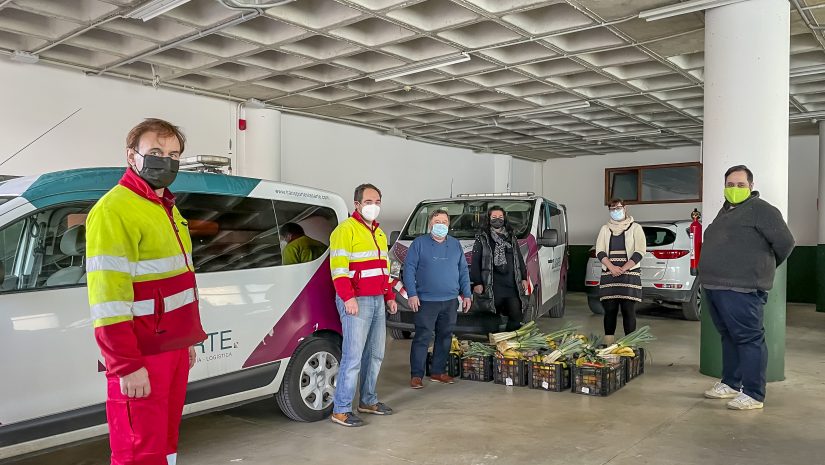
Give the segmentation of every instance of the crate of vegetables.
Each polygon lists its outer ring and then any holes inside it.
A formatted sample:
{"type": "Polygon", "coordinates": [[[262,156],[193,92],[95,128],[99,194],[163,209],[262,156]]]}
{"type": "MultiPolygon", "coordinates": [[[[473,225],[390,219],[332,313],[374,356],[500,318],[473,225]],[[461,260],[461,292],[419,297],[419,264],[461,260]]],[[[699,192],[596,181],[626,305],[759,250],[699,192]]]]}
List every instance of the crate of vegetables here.
{"type": "Polygon", "coordinates": [[[577,362],[573,368],[572,385],[572,391],[576,393],[593,396],[607,396],[618,390],[625,385],[625,365],[623,361],[602,363],[596,362],[577,362]]]}
{"type": "Polygon", "coordinates": [[[477,342],[468,342],[462,349],[460,375],[461,379],[477,381],[488,382],[493,380],[493,361],[495,350],[491,345],[477,342]]]}
{"type": "Polygon", "coordinates": [[[527,366],[525,360],[518,358],[510,358],[504,357],[499,354],[494,358],[494,383],[509,386],[526,386],[528,381],[527,376],[527,366]]]}
{"type": "Polygon", "coordinates": [[[633,350],[636,356],[632,357],[623,357],[626,369],[626,380],[629,381],[645,373],[645,352],[644,348],[637,348],[633,350]]]}
{"type": "Polygon", "coordinates": [[[556,392],[568,391],[571,387],[571,369],[569,363],[562,361],[558,361],[550,363],[545,363],[539,360],[532,360],[528,362],[528,387],[532,389],[537,389],[556,392]]]}
{"type": "MultiPolygon", "coordinates": [[[[462,363],[459,355],[455,353],[449,353],[447,363],[446,369],[445,373],[452,377],[459,377],[461,372],[461,367],[462,363]]],[[[429,377],[432,373],[432,369],[433,353],[428,351],[426,362],[425,375],[429,377]]]]}

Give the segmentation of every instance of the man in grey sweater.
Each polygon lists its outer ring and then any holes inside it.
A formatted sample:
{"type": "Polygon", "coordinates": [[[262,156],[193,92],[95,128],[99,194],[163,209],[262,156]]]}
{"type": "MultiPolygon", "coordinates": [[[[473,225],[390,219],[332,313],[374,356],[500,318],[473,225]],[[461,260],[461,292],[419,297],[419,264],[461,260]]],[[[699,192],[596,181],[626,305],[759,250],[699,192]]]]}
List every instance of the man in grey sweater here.
{"type": "Polygon", "coordinates": [[[768,356],[763,323],[764,309],[769,291],[773,286],[776,268],[788,258],[794,247],[794,239],[779,210],[759,197],[759,193],[753,190],[753,174],[744,164],[730,168],[725,175],[725,203],[715,220],[706,230],[699,267],[700,279],[710,303],[710,314],[722,340],[723,378],[704,394],[706,398],[731,399],[727,404],[728,409],[739,410],[762,409],[765,397],[768,356]]]}

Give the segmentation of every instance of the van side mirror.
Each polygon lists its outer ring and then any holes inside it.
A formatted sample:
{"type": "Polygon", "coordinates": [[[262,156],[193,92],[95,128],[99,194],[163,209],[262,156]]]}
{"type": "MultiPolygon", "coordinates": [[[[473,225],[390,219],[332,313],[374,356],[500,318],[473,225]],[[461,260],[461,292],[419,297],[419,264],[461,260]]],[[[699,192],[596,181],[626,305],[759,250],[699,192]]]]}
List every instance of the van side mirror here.
{"type": "Polygon", "coordinates": [[[392,231],[390,235],[390,246],[394,245],[400,236],[400,231],[392,231]]]}
{"type": "Polygon", "coordinates": [[[547,229],[542,233],[542,237],[538,241],[538,245],[545,247],[555,247],[559,245],[559,235],[558,230],[554,229],[547,229]]]}

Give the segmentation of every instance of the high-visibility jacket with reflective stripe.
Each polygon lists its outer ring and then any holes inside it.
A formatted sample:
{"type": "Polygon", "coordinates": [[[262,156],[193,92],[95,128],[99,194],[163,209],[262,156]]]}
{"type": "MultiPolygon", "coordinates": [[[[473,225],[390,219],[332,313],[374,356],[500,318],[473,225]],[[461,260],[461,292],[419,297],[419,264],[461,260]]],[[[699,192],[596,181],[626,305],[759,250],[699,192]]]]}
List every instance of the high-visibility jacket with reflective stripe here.
{"type": "Polygon", "coordinates": [[[89,213],[86,224],[88,294],[96,339],[104,358],[107,370],[122,377],[143,367],[143,356],[189,347],[207,338],[200,321],[197,289],[191,255],[192,246],[186,222],[174,204],[174,197],[167,189],[160,199],[149,186],[129,168],[119,184],[102,197],[89,213]]]}
{"type": "Polygon", "coordinates": [[[345,301],[357,296],[376,296],[383,295],[386,301],[394,300],[395,295],[390,286],[387,237],[375,221],[371,229],[356,211],[352,216],[340,224],[333,232],[330,239],[330,264],[332,277],[338,296],[345,301]]]}

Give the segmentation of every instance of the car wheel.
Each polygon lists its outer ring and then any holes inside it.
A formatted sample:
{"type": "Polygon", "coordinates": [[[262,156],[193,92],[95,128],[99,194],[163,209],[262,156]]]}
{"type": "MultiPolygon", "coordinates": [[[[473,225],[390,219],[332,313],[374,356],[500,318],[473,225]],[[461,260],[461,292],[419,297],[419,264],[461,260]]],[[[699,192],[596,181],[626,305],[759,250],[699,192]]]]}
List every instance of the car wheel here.
{"type": "Polygon", "coordinates": [[[561,299],[559,303],[552,307],[549,312],[549,317],[554,318],[560,318],[564,316],[566,305],[566,293],[567,295],[566,285],[560,289],[561,299]]]}
{"type": "Polygon", "coordinates": [[[278,406],[285,415],[293,420],[305,422],[319,421],[329,416],[333,409],[333,400],[341,356],[341,347],[333,338],[312,337],[305,340],[298,348],[290,360],[280,389],[275,395],[278,406]]]}
{"type": "Polygon", "coordinates": [[[604,314],[604,310],[603,306],[601,302],[597,296],[588,296],[588,305],[590,309],[593,314],[602,315],[604,314]]]}
{"type": "Polygon", "coordinates": [[[692,291],[690,300],[681,304],[683,318],[686,320],[697,321],[701,318],[701,293],[697,284],[692,291]]]}
{"type": "MultiPolygon", "coordinates": [[[[389,328],[390,335],[392,339],[398,340],[411,339],[413,332],[406,330],[397,329],[393,328],[389,328]]],[[[395,314],[386,314],[389,321],[397,322],[401,321],[400,311],[395,314]]]]}

